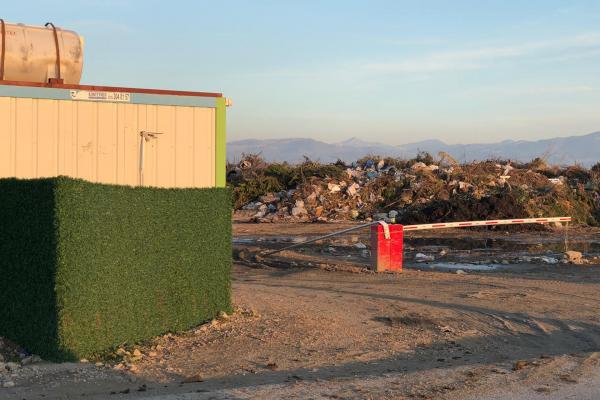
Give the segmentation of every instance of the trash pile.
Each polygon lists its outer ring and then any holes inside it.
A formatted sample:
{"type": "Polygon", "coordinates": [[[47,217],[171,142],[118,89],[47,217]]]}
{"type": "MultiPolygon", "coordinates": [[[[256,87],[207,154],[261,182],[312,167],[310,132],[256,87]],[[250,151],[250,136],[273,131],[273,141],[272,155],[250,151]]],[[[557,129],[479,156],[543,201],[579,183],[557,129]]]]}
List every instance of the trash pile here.
{"type": "Polygon", "coordinates": [[[233,189],[235,210],[258,222],[318,222],[360,220],[368,221],[384,219],[394,216],[397,222],[405,224],[426,223],[448,221],[571,215],[577,222],[590,225],[600,225],[600,163],[589,170],[580,166],[561,167],[548,165],[540,158],[527,163],[512,162],[507,160],[493,160],[460,164],[446,153],[440,152],[436,158],[427,153],[422,153],[410,160],[390,158],[366,157],[351,164],[340,161],[330,164],[323,164],[306,159],[303,163],[292,165],[285,163],[266,163],[258,155],[246,155],[238,165],[228,165],[228,182],[233,189]]]}

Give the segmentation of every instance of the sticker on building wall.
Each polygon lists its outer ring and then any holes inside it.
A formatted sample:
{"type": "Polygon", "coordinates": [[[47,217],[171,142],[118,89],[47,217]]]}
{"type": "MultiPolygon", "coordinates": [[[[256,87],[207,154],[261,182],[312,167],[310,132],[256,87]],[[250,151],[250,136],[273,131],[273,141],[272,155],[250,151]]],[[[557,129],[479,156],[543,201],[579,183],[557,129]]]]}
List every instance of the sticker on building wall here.
{"type": "Polygon", "coordinates": [[[129,103],[131,100],[131,94],[124,92],[116,92],[96,91],[74,90],[70,91],[72,101],[73,100],[94,101],[117,102],[124,102],[129,103]]]}

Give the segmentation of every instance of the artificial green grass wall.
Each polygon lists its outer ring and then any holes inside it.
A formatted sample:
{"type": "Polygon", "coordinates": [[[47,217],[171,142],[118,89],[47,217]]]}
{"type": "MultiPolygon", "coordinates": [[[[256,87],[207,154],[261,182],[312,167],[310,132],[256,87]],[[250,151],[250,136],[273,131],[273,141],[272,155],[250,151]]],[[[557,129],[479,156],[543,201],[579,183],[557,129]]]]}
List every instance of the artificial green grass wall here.
{"type": "Polygon", "coordinates": [[[43,357],[60,360],[87,357],[125,342],[135,342],[169,331],[184,330],[216,316],[220,310],[230,310],[231,228],[230,193],[228,189],[171,189],[141,188],[96,184],[74,179],[61,177],[35,180],[0,179],[0,333],[43,357]]]}

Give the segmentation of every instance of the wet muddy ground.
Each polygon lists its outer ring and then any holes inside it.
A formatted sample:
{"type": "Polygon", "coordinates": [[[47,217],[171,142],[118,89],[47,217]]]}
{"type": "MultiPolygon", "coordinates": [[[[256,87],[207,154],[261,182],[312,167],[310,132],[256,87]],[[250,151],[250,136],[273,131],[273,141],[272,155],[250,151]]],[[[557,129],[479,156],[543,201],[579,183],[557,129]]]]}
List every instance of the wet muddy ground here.
{"type": "MultiPolygon", "coordinates": [[[[599,263],[600,251],[600,230],[562,227],[544,230],[503,231],[499,230],[461,229],[409,232],[404,235],[404,268],[412,269],[492,271],[526,271],[537,265],[541,267],[561,263],[567,250],[580,251],[591,264],[599,263]]],[[[370,234],[367,228],[300,246],[268,257],[262,256],[270,251],[301,243],[338,230],[345,230],[353,225],[344,224],[329,226],[329,233],[322,229],[323,225],[297,224],[301,226],[279,225],[265,225],[246,226],[240,223],[234,243],[240,261],[249,261],[249,257],[258,255],[258,261],[271,266],[302,266],[332,268],[368,269],[370,265],[370,234]]]]}
{"type": "MultiPolygon", "coordinates": [[[[259,254],[283,245],[348,227],[340,224],[235,224],[233,287],[234,314],[180,334],[162,336],[138,348],[141,355],[135,363],[97,366],[90,364],[41,364],[23,367],[14,377],[15,387],[0,390],[0,399],[136,398],[141,399],[461,399],[596,399],[600,386],[600,265],[547,264],[534,257],[559,257],[564,250],[564,232],[560,230],[539,232],[444,231],[413,233],[406,240],[406,269],[401,273],[370,273],[362,244],[368,246],[367,231],[265,257],[259,254]],[[453,265],[498,265],[497,269],[459,273],[434,267],[443,263],[453,265]],[[419,264],[415,260],[417,252],[436,257],[434,261],[419,264]],[[522,257],[533,257],[530,262],[512,263],[522,257]]],[[[582,251],[588,259],[598,254],[599,230],[571,228],[568,247],[582,251]]]]}

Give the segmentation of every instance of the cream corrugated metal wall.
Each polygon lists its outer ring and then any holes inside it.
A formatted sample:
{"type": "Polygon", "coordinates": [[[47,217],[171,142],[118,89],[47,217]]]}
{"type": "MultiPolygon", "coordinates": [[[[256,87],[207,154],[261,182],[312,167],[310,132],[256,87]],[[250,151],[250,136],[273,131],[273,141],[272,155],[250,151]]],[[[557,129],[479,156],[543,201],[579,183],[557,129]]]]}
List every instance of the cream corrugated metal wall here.
{"type": "Polygon", "coordinates": [[[160,105],[111,103],[5,97],[0,97],[0,177],[34,178],[64,175],[88,180],[94,182],[138,186],[140,181],[139,167],[141,131],[157,132],[162,134],[145,143],[144,170],[144,186],[167,187],[215,187],[215,108],[160,105]]]}

